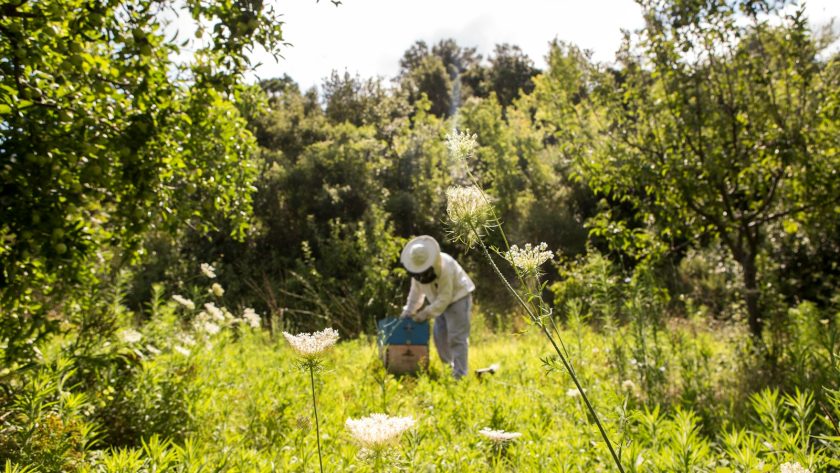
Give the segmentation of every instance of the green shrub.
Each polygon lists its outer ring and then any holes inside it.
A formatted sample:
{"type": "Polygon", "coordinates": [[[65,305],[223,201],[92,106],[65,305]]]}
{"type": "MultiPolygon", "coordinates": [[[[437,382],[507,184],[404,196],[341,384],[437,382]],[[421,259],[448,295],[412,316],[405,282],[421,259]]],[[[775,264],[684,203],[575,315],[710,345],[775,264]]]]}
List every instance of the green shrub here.
{"type": "Polygon", "coordinates": [[[0,399],[0,411],[5,412],[0,419],[0,458],[6,459],[6,471],[25,472],[26,468],[12,467],[10,462],[47,472],[69,471],[78,467],[85,459],[85,453],[95,441],[99,431],[98,426],[87,419],[87,414],[93,409],[85,393],[72,392],[75,387],[70,384],[74,371],[69,360],[60,359],[54,364],[33,367],[31,373],[13,393],[0,399]]]}

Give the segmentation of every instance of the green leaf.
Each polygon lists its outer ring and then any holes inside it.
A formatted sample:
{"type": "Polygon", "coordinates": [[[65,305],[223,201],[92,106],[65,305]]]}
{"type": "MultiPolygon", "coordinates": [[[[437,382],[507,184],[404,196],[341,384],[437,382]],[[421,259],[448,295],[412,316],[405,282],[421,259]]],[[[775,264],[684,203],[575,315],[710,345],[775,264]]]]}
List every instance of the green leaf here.
{"type": "Polygon", "coordinates": [[[799,223],[793,220],[787,220],[783,221],[783,230],[788,234],[796,234],[800,228],[799,223]]]}

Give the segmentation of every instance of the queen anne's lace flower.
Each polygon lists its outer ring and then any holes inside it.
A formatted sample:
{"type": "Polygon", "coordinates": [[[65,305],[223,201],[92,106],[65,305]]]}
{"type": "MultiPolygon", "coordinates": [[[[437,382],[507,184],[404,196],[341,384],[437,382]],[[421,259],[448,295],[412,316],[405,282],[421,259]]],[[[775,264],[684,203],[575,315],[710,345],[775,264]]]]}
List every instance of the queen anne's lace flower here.
{"type": "Polygon", "coordinates": [[[158,348],[153,345],[149,344],[146,344],[145,347],[146,350],[153,355],[157,355],[161,354],[161,352],[158,348]]]}
{"type": "Polygon", "coordinates": [[[447,214],[450,224],[450,230],[454,239],[462,242],[469,247],[473,246],[483,234],[484,230],[493,225],[493,210],[488,197],[482,190],[475,186],[464,187],[454,186],[446,190],[447,204],[447,214]]]}
{"type": "Polygon", "coordinates": [[[345,423],[346,427],[354,438],[361,446],[374,450],[380,449],[396,441],[403,432],[414,426],[415,420],[411,417],[391,417],[385,414],[378,413],[359,419],[348,418],[345,423]]]}
{"type": "Polygon", "coordinates": [[[189,356],[192,352],[188,349],[179,345],[177,345],[173,347],[175,351],[184,356],[189,356]]]}
{"type": "Polygon", "coordinates": [[[259,328],[261,323],[260,316],[256,313],[254,309],[250,308],[245,308],[242,318],[253,328],[259,328]]]}
{"type": "Polygon", "coordinates": [[[536,246],[532,246],[530,243],[525,244],[524,248],[520,248],[516,245],[511,246],[509,251],[504,253],[504,257],[516,268],[528,274],[538,274],[540,266],[554,257],[553,252],[547,249],[547,244],[543,242],[536,246]]]}
{"type": "Polygon", "coordinates": [[[212,303],[205,303],[204,305],[205,309],[209,315],[214,320],[222,323],[225,319],[225,315],[222,309],[219,308],[212,303]]]}
{"type": "Polygon", "coordinates": [[[487,428],[482,429],[478,432],[485,437],[496,443],[502,443],[507,442],[513,440],[522,436],[522,434],[518,432],[508,432],[501,430],[495,430],[487,428]]]}
{"type": "Polygon", "coordinates": [[[780,473],[811,473],[810,470],[802,466],[797,462],[791,462],[780,465],[780,473]]]}
{"type": "Polygon", "coordinates": [[[177,294],[172,295],[172,299],[176,301],[176,302],[190,310],[194,310],[195,306],[194,302],[184,297],[177,294]]]}
{"type": "Polygon", "coordinates": [[[339,335],[337,331],[331,328],[328,328],[322,331],[311,333],[302,333],[297,335],[293,335],[283,331],[283,334],[294,350],[300,355],[307,358],[316,356],[327,350],[337,342],[339,335]]]}
{"type": "Polygon", "coordinates": [[[205,323],[204,323],[202,329],[210,335],[214,335],[220,332],[221,328],[220,326],[212,322],[207,322],[205,323]]]}
{"type": "Polygon", "coordinates": [[[475,150],[478,146],[477,139],[477,135],[466,132],[458,132],[456,131],[447,135],[446,144],[452,156],[458,159],[467,159],[472,157],[475,150]]]}
{"type": "Polygon", "coordinates": [[[196,330],[202,331],[210,335],[215,335],[221,331],[221,327],[215,322],[220,322],[224,321],[224,316],[222,311],[216,307],[211,303],[205,305],[205,307],[210,313],[202,311],[197,315],[193,323],[196,330]]]}
{"type": "Polygon", "coordinates": [[[133,329],[123,329],[119,334],[122,341],[126,343],[135,343],[139,342],[142,338],[142,334],[137,331],[133,329]]]}
{"type": "Polygon", "coordinates": [[[225,291],[224,290],[222,286],[218,283],[215,283],[211,286],[210,291],[217,297],[221,297],[223,296],[225,291]]]}
{"type": "Polygon", "coordinates": [[[216,277],[215,271],[214,267],[206,263],[202,263],[200,266],[201,272],[207,277],[212,279],[216,277]]]}

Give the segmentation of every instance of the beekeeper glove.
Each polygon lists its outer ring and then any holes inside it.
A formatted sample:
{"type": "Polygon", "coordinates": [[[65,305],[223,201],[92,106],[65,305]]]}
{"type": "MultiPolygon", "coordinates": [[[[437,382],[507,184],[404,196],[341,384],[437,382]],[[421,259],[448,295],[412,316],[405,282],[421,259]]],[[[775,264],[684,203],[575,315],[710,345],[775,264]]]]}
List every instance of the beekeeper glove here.
{"type": "Polygon", "coordinates": [[[399,315],[400,319],[403,319],[411,317],[413,318],[414,314],[408,311],[404,311],[399,315]]]}
{"type": "Polygon", "coordinates": [[[416,314],[412,315],[412,319],[416,322],[422,322],[428,320],[430,317],[430,313],[427,305],[427,307],[417,312],[416,314]]]}

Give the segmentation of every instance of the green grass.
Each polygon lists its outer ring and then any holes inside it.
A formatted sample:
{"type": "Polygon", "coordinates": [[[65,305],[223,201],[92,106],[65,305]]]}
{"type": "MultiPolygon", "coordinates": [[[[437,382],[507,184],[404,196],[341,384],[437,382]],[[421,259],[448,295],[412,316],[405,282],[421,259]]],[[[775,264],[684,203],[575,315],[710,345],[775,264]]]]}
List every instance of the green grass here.
{"type": "MultiPolygon", "coordinates": [[[[373,339],[341,341],[326,357],[316,385],[325,471],[372,471],[372,465],[344,428],[345,419],[380,412],[398,416],[413,416],[417,422],[388,457],[388,471],[456,471],[460,472],[553,471],[586,472],[615,471],[611,457],[566,373],[552,368],[550,347],[536,331],[494,333],[484,329],[479,318],[471,340],[470,365],[473,369],[499,362],[501,370],[492,376],[454,381],[433,351],[429,372],[398,378],[384,373],[373,339]],[[483,427],[523,433],[522,437],[499,449],[478,433],[483,427]]],[[[572,323],[562,334],[575,369],[618,449],[626,471],[778,471],[778,464],[795,460],[815,472],[831,471],[829,450],[838,444],[809,435],[827,431],[810,400],[810,411],[796,410],[792,398],[766,391],[758,397],[761,409],[757,413],[744,396],[739,397],[738,333],[702,331],[695,325],[674,326],[660,334],[660,358],[667,360],[657,394],[645,393],[636,366],[628,362],[619,370],[617,351],[633,352],[632,330],[621,330],[610,339],[585,325],[572,323]],[[765,414],[775,412],[772,422],[765,414]]],[[[155,384],[176,378],[189,399],[181,422],[189,427],[183,440],[172,442],[155,437],[135,449],[88,452],[85,471],[319,471],[308,374],[299,368],[296,356],[281,337],[272,341],[266,332],[226,330],[187,356],[171,351],[144,360],[140,377],[154,394],[155,384]]],[[[167,409],[155,393],[143,406],[149,412],[167,409]]]]}

